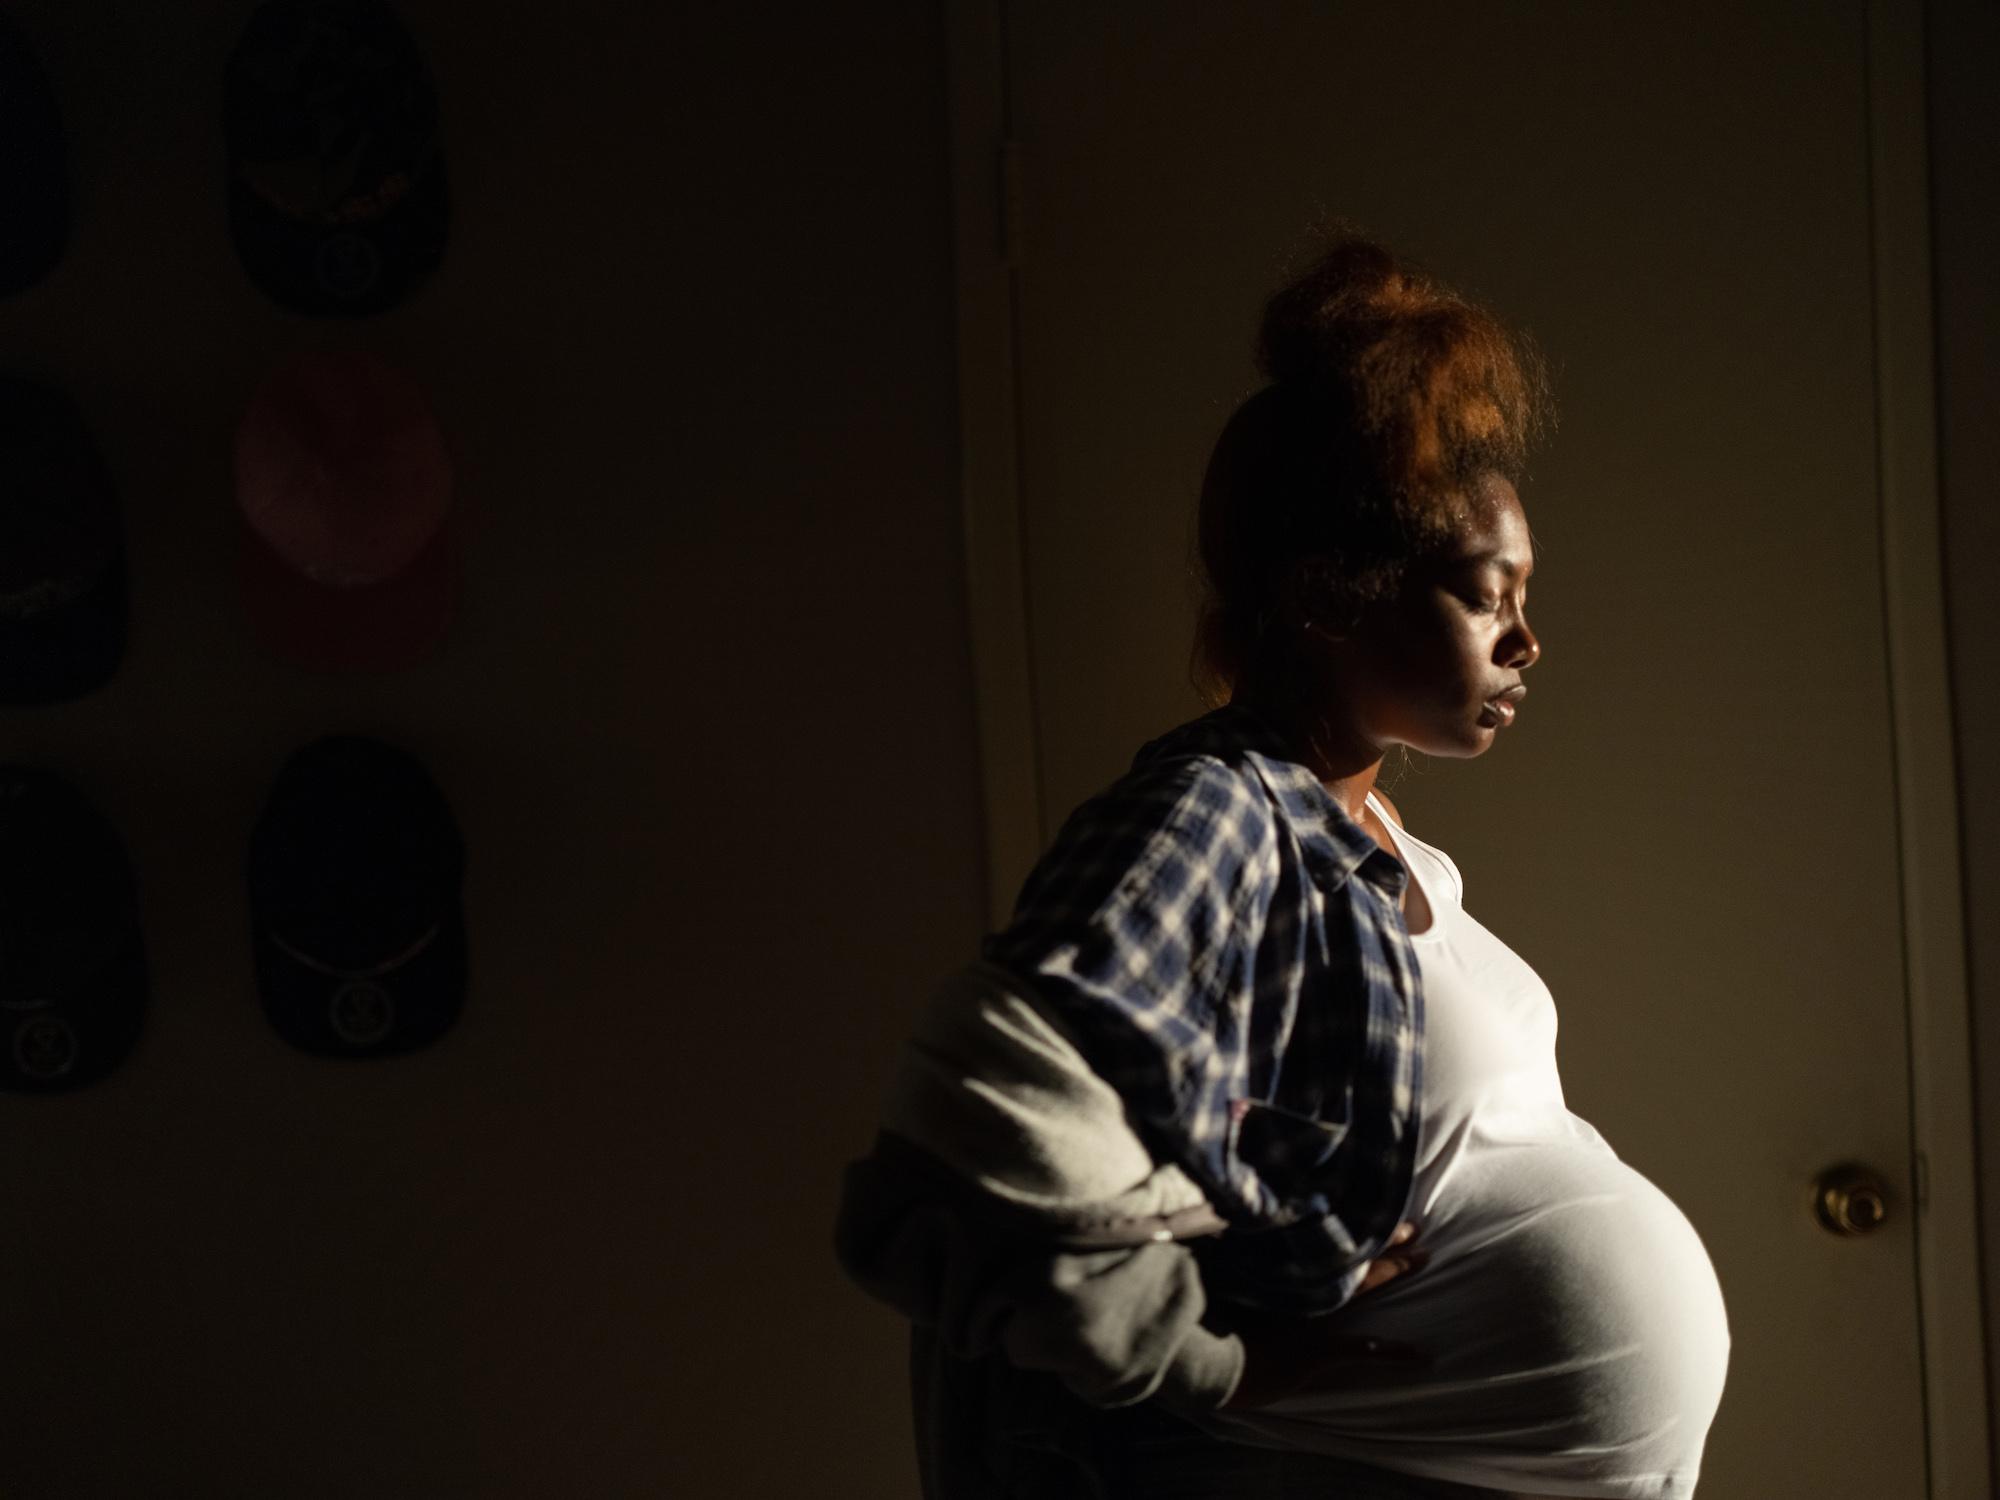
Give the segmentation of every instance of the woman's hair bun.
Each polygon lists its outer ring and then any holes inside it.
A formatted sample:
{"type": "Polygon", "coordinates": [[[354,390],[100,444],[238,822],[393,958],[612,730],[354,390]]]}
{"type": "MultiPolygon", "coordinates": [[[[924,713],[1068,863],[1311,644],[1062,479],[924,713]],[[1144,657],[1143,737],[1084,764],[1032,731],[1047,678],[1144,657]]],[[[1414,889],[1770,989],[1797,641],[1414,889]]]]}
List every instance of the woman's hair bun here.
{"type": "Polygon", "coordinates": [[[1322,233],[1318,255],[1266,305],[1257,343],[1257,364],[1275,385],[1321,387],[1358,420],[1361,438],[1377,452],[1379,477],[1390,490],[1410,495],[1462,487],[1481,473],[1494,472],[1518,482],[1531,444],[1546,421],[1548,405],[1541,364],[1527,340],[1414,265],[1343,224],[1322,233]]]}
{"type": "Polygon", "coordinates": [[[1339,377],[1358,346],[1377,334],[1399,314],[1407,314],[1423,299],[1410,284],[1410,274],[1387,249],[1341,227],[1304,273],[1269,299],[1258,335],[1256,355],[1259,370],[1272,382],[1309,383],[1339,377]]]}

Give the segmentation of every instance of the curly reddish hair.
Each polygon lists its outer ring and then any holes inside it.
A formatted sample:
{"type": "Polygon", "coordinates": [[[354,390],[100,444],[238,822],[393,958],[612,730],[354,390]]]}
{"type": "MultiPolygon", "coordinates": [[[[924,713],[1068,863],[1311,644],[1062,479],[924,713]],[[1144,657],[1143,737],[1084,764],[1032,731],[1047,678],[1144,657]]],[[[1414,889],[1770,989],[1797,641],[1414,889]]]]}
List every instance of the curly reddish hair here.
{"type": "Polygon", "coordinates": [[[1227,423],[1211,456],[1200,499],[1197,542],[1203,593],[1193,661],[1196,684],[1212,702],[1226,701],[1246,679],[1276,684],[1294,678],[1305,628],[1349,629],[1372,604],[1394,595],[1410,565],[1451,538],[1478,508],[1481,481],[1491,474],[1519,483],[1531,444],[1552,417],[1541,360],[1528,339],[1377,243],[1339,227],[1306,269],[1267,302],[1257,343],[1257,363],[1270,384],[1244,402],[1227,423]]]}

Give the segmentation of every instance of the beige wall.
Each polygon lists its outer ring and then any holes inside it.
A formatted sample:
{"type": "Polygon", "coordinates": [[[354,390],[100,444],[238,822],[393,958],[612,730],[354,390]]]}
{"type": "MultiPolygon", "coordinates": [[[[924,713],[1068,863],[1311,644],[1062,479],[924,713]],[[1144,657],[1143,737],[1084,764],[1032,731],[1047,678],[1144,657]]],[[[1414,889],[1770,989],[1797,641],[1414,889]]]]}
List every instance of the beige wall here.
{"type": "Polygon", "coordinates": [[[93,418],[124,494],[134,563],[135,639],[110,688],[58,709],[0,711],[0,755],[69,771],[122,827],[141,875],[154,1009],[138,1055],[104,1086],[65,1099],[0,1098],[0,1492],[10,1497],[891,1496],[914,1491],[901,1403],[900,1326],[840,1282],[826,1249],[840,1163],[866,1145],[875,1097],[921,986],[971,950],[982,909],[976,767],[957,526],[944,62],[938,7],[920,0],[763,6],[400,0],[440,80],[457,211],[445,271],[404,309],[358,326],[305,322],[270,306],[237,271],[222,215],[218,77],[248,0],[15,0],[58,87],[72,134],[79,210],[71,253],[50,282],[0,306],[0,369],[59,380],[93,418]],[[314,681],[264,658],[245,635],[231,590],[230,430],[261,371],[286,353],[356,341],[406,365],[446,417],[464,478],[465,609],[447,650],[417,671],[368,682],[314,681]],[[461,1026],[434,1050],[400,1061],[341,1065],[290,1052],[256,1012],[241,887],[244,841],[263,787],[291,747],[333,728],[386,734],[424,755],[455,803],[470,846],[471,999],[461,1026]]]}

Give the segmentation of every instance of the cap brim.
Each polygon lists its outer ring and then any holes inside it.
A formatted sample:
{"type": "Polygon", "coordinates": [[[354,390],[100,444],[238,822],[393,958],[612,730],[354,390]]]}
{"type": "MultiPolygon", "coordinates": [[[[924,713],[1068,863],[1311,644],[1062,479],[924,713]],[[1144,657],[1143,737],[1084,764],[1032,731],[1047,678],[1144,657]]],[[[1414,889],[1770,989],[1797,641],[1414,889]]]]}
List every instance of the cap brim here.
{"type": "Polygon", "coordinates": [[[134,934],[90,982],[37,1008],[0,1007],[0,1089],[16,1092],[58,1092],[84,1087],[103,1078],[131,1054],[142,1030],[147,998],[147,974],[143,940],[134,934]]]}
{"type": "Polygon", "coordinates": [[[274,655],[305,670],[333,675],[371,674],[410,665],[435,652],[448,634],[455,607],[455,566],[449,523],[439,529],[411,563],[392,577],[375,583],[343,588],[314,581],[287,564],[247,523],[239,520],[240,591],[246,618],[254,636],[274,655]]]}
{"type": "Polygon", "coordinates": [[[467,946],[461,905],[454,899],[435,936],[420,953],[390,973],[370,978],[351,978],[323,973],[284,953],[261,926],[255,936],[255,963],[261,1002],[272,1027],[289,1043],[313,1055],[356,1058],[394,1055],[426,1046],[447,1032],[462,1012],[467,986],[467,946]],[[361,985],[379,993],[358,1005],[344,1001],[343,992],[361,985]]]}
{"type": "Polygon", "coordinates": [[[449,194],[443,160],[436,156],[420,173],[403,200],[373,220],[338,226],[302,222],[280,211],[244,182],[232,165],[228,190],[230,226],[240,261],[248,278],[282,308],[307,316],[371,316],[391,309],[418,288],[441,264],[449,234],[449,194]]]}
{"type": "Polygon", "coordinates": [[[54,609],[24,617],[0,617],[0,703],[29,705],[52,703],[80,696],[105,684],[115,674],[125,651],[128,629],[127,571],[124,550],[117,547],[82,592],[54,609]]]}

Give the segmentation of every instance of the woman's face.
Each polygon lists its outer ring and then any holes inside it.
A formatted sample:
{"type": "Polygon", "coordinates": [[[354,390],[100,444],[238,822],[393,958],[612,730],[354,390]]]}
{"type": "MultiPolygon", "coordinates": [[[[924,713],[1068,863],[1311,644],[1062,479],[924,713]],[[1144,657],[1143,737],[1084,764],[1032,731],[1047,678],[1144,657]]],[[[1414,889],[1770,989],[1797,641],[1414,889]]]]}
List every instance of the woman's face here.
{"type": "Polygon", "coordinates": [[[1527,584],[1533,569],[1532,540],[1515,487],[1496,475],[1482,482],[1473,517],[1443,552],[1410,571],[1398,597],[1366,615],[1354,632],[1336,644],[1337,667],[1356,731],[1379,752],[1398,743],[1432,756],[1466,758],[1485,752],[1498,730],[1512,723],[1526,691],[1520,675],[1540,657],[1540,647],[1525,618],[1527,584]]]}

